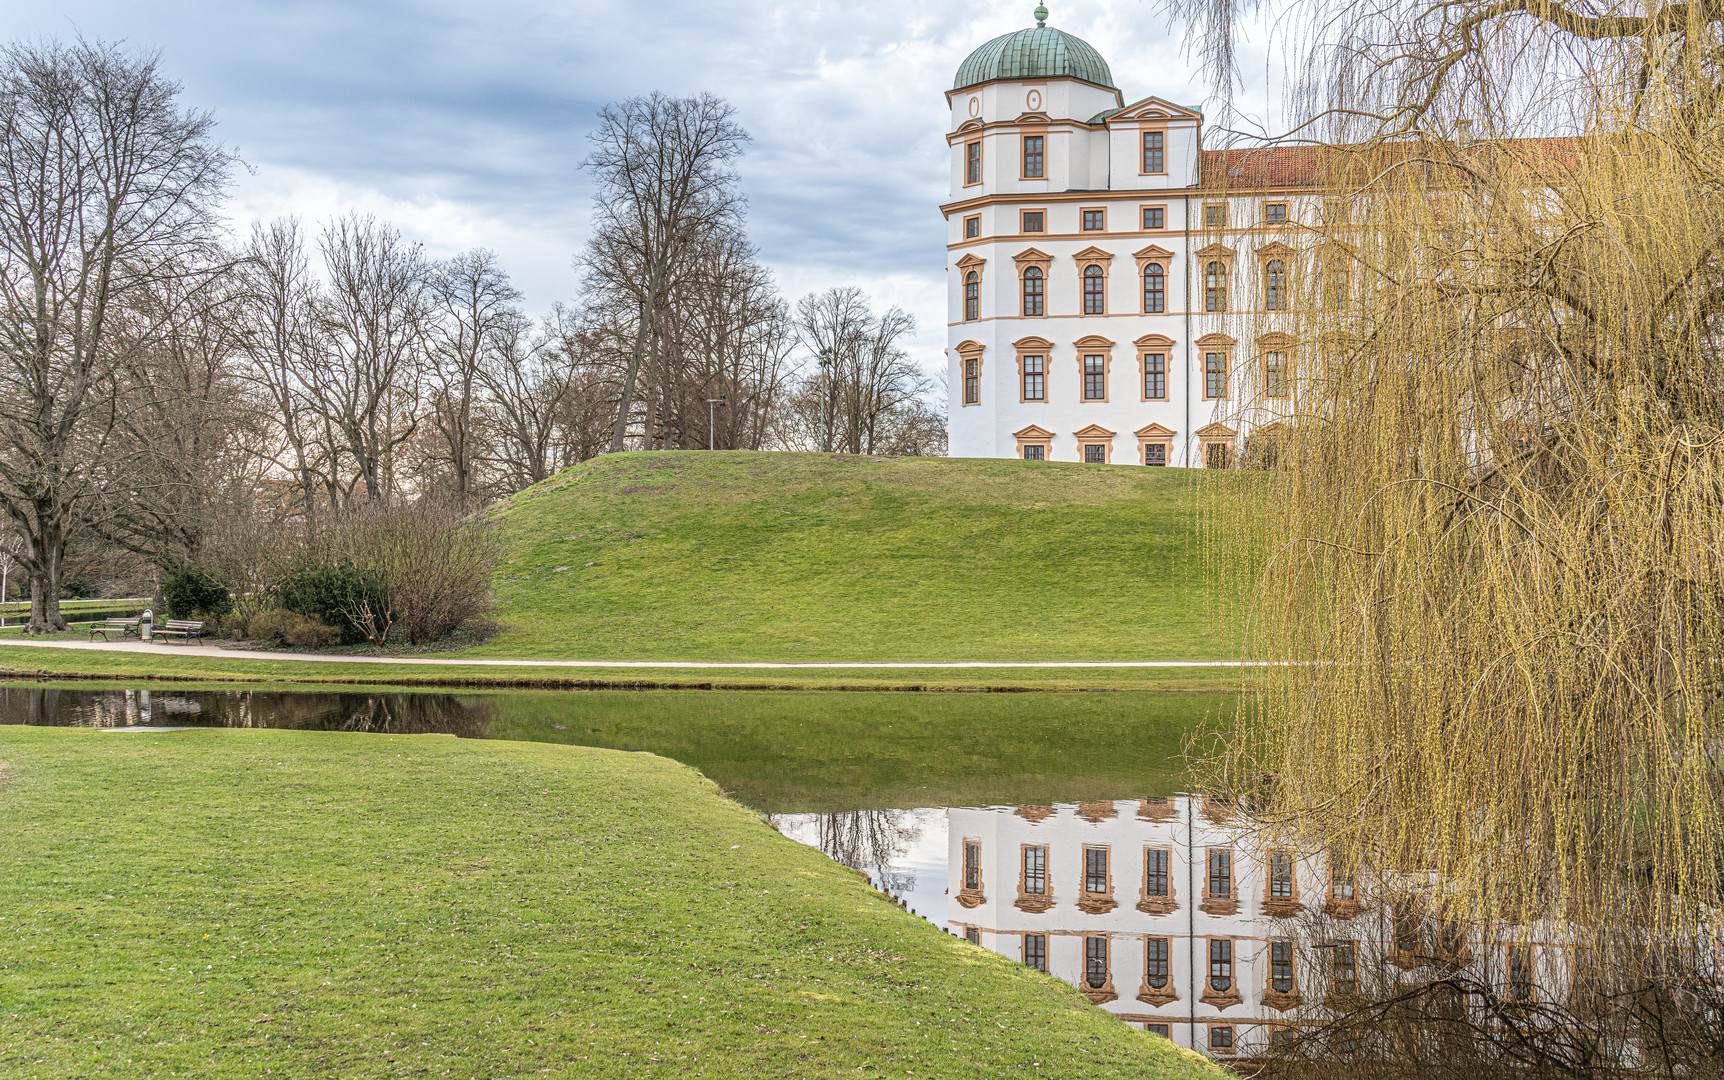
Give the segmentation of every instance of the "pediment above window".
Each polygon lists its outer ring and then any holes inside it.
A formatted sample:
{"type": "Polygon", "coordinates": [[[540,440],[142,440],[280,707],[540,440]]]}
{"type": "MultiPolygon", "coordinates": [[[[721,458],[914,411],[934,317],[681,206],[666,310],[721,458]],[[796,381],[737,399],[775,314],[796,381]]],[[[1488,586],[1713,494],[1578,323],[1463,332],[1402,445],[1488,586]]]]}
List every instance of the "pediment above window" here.
{"type": "Polygon", "coordinates": [[[1133,253],[1134,257],[1138,259],[1161,258],[1171,258],[1175,253],[1156,244],[1151,244],[1133,253]]]}
{"type": "Polygon", "coordinates": [[[1232,438],[1237,435],[1237,431],[1217,421],[1199,430],[1195,434],[1200,438],[1232,438]]]}
{"type": "Polygon", "coordinates": [[[1175,345],[1174,339],[1161,334],[1146,334],[1134,340],[1133,344],[1139,348],[1150,347],[1165,347],[1175,345]]]}
{"type": "Polygon", "coordinates": [[[1211,333],[1196,340],[1195,344],[1202,346],[1233,346],[1237,344],[1237,340],[1223,333],[1211,333]]]}
{"type": "Polygon", "coordinates": [[[1040,264],[1044,265],[1051,264],[1053,257],[1044,252],[1032,247],[1013,256],[1014,261],[1019,264],[1040,264]]]}
{"type": "Polygon", "coordinates": [[[1028,440],[1050,439],[1054,437],[1054,433],[1033,424],[1013,433],[1015,439],[1028,440]]]}
{"type": "Polygon", "coordinates": [[[1074,260],[1081,263],[1107,263],[1115,256],[1111,253],[1092,245],[1072,255],[1074,260]]]}
{"type": "Polygon", "coordinates": [[[1054,343],[1041,337],[1032,335],[1014,341],[1013,346],[1020,351],[1045,351],[1054,348],[1054,343]]]}
{"type": "Polygon", "coordinates": [[[1286,258],[1297,254],[1295,249],[1280,241],[1276,241],[1258,248],[1256,253],[1263,258],[1286,258]]]}
{"type": "Polygon", "coordinates": [[[971,340],[966,340],[954,346],[954,350],[961,356],[965,357],[980,356],[985,350],[985,346],[981,343],[971,340]]]}
{"type": "Polygon", "coordinates": [[[1099,335],[1088,335],[1073,342],[1074,346],[1081,349],[1110,348],[1114,346],[1115,342],[1099,335]]]}
{"type": "Polygon", "coordinates": [[[1217,243],[1213,243],[1194,252],[1195,256],[1203,258],[1216,258],[1233,259],[1237,254],[1236,250],[1217,243]]]}
{"type": "Polygon", "coordinates": [[[980,270],[984,267],[986,260],[977,256],[973,253],[968,253],[961,258],[957,260],[955,265],[961,270],[965,271],[974,270],[980,270]]]}
{"type": "Polygon", "coordinates": [[[1092,424],[1074,433],[1075,437],[1083,439],[1113,438],[1117,433],[1096,424],[1092,424]]]}
{"type": "Polygon", "coordinates": [[[1140,438],[1163,437],[1170,437],[1176,434],[1174,430],[1157,423],[1151,423],[1137,430],[1134,435],[1140,438]]]}
{"type": "Polygon", "coordinates": [[[1109,118],[1109,123],[1124,121],[1149,120],[1201,120],[1201,114],[1155,96],[1151,96],[1126,106],[1109,118]]]}

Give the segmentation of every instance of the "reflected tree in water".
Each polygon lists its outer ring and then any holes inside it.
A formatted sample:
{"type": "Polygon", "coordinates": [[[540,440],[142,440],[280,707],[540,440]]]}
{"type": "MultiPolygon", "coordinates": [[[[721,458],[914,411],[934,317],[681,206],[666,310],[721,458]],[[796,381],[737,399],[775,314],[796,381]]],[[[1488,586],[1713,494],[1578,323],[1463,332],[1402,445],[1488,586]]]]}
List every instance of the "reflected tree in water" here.
{"type": "Polygon", "coordinates": [[[893,869],[893,864],[902,858],[921,834],[921,826],[912,810],[859,810],[818,815],[816,819],[817,847],[832,859],[846,866],[867,872],[878,889],[896,898],[913,889],[917,878],[912,871],[893,869]]]}
{"type": "Polygon", "coordinates": [[[120,727],[140,724],[365,732],[396,734],[446,734],[469,738],[484,738],[495,710],[488,697],[445,694],[249,691],[103,690],[37,686],[0,686],[0,722],[44,726],[120,727]]]}

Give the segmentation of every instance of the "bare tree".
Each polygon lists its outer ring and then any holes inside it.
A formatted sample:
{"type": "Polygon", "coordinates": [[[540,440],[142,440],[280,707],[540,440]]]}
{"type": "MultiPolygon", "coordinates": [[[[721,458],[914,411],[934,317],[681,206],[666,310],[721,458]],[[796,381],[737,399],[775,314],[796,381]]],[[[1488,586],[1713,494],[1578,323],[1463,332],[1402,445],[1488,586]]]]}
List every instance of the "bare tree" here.
{"type": "Polygon", "coordinates": [[[132,357],[117,349],[116,326],[129,321],[128,348],[137,349],[157,336],[156,313],[141,312],[134,301],[161,281],[199,273],[218,257],[216,209],[227,182],[233,157],[213,141],[211,117],[178,107],[179,87],[160,75],[154,57],[132,55],[100,42],[9,46],[0,57],[0,419],[0,505],[24,542],[18,559],[30,575],[32,608],[27,630],[34,634],[66,628],[58,605],[63,556],[101,482],[97,473],[115,425],[117,369],[132,357]]]}
{"type": "Polygon", "coordinates": [[[478,496],[476,473],[481,455],[477,394],[487,369],[495,369],[498,352],[518,343],[524,319],[515,305],[522,295],[514,288],[491,250],[474,249],[434,267],[431,278],[432,317],[427,322],[430,369],[433,383],[430,414],[442,443],[442,451],[450,473],[451,496],[460,507],[470,506],[478,496]]]}
{"type": "Polygon", "coordinates": [[[796,306],[794,321],[798,340],[815,361],[804,388],[804,397],[811,395],[816,403],[815,445],[822,451],[842,450],[852,453],[876,453],[882,441],[882,420],[929,392],[930,384],[899,343],[915,331],[914,317],[894,306],[877,318],[860,288],[842,287],[803,297],[796,306]]]}
{"type": "Polygon", "coordinates": [[[319,242],[330,283],[316,308],[324,348],[310,369],[310,387],[323,418],[353,462],[357,475],[342,495],[362,482],[368,503],[378,503],[394,491],[393,454],[417,429],[425,359],[429,269],[418,245],[405,242],[397,230],[368,216],[351,215],[327,225],[319,242]]]}
{"type": "MultiPolygon", "coordinates": [[[[657,370],[665,331],[666,309],[683,275],[693,270],[693,255],[708,236],[737,229],[742,206],[733,164],[749,136],[734,120],[734,107],[712,94],[676,99],[657,92],[602,108],[593,151],[583,164],[596,176],[595,233],[582,260],[588,291],[628,302],[637,311],[633,345],[624,377],[609,449],[621,451],[644,357],[657,370]]],[[[647,435],[652,438],[651,407],[649,403],[647,435]]]]}
{"type": "Polygon", "coordinates": [[[306,527],[315,532],[317,496],[334,464],[317,454],[318,417],[307,374],[321,347],[315,314],[319,289],[312,276],[297,218],[284,218],[265,225],[255,223],[243,270],[241,347],[249,363],[249,374],[269,399],[284,455],[277,463],[291,473],[297,483],[306,527]]]}

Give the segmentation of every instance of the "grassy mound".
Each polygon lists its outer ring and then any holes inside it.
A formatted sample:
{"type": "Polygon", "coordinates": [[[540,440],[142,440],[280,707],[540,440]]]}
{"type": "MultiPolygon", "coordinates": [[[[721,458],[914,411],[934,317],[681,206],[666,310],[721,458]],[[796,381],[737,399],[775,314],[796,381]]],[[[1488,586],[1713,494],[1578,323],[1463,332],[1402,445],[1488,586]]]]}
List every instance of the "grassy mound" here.
{"type": "Polygon", "coordinates": [[[466,655],[640,659],[927,661],[972,660],[1200,660],[1236,658],[1226,609],[1196,548],[1195,506],[1210,485],[1228,480],[1199,471],[961,459],[890,459],[822,454],[659,452],[606,455],[515,496],[499,510],[508,552],[497,583],[504,634],[466,655]]]}
{"type": "Polygon", "coordinates": [[[686,1076],[953,1076],[1217,1077],[1212,1065],[1106,1016],[1066,986],[949,936],[895,908],[838,865],[776,834],[690,769],[647,755],[510,742],[262,731],[127,733],[11,728],[0,733],[0,1075],[14,1076],[495,1076],[516,1074],[686,1076]]]}

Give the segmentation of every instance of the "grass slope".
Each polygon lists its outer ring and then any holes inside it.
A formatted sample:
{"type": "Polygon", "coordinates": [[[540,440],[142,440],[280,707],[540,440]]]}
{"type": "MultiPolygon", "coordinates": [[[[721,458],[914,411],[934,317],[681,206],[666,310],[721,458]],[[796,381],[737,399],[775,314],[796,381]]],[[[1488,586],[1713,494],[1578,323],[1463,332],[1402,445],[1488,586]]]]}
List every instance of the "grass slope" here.
{"type": "Polygon", "coordinates": [[[507,1076],[951,1076],[1218,1077],[1211,1065],[1091,1008],[1073,989],[949,936],[895,908],[838,865],[774,833],[691,770],[654,756],[511,742],[263,731],[126,734],[11,728],[0,732],[0,1076],[507,1076]]]}
{"type": "Polygon", "coordinates": [[[1106,467],[1068,463],[745,452],[657,452],[609,455],[573,468],[512,498],[498,512],[507,543],[498,592],[504,634],[466,655],[640,659],[801,660],[1209,660],[1236,657],[1222,602],[1193,547],[1196,503],[1221,477],[1194,470],[1106,467]]]}

